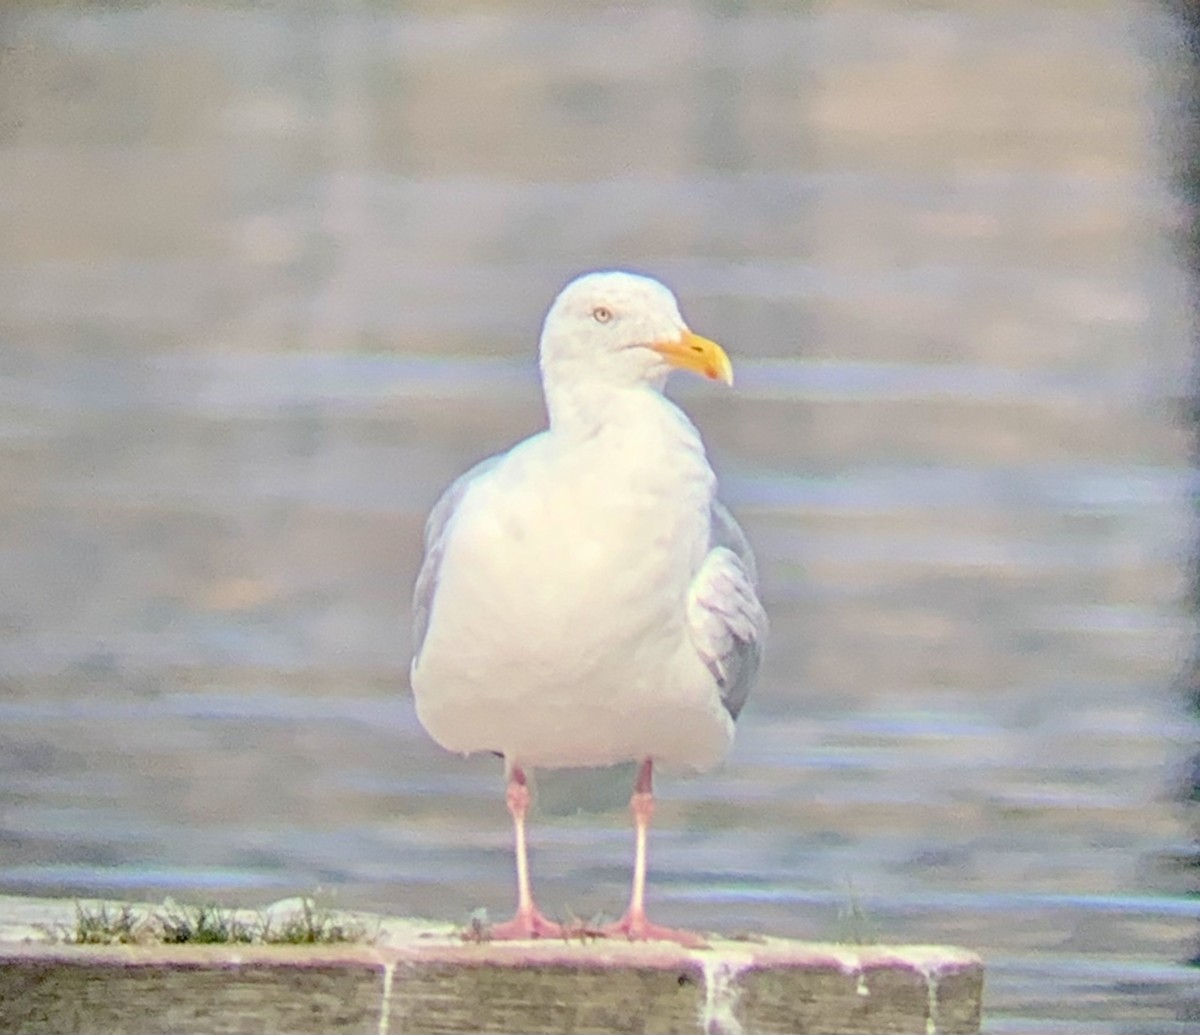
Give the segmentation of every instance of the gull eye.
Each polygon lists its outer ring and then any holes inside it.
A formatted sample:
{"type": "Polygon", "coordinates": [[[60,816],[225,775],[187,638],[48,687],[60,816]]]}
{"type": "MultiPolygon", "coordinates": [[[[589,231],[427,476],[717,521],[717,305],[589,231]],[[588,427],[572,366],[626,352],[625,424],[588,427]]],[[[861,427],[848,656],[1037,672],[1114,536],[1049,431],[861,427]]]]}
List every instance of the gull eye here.
{"type": "Polygon", "coordinates": [[[596,322],[603,324],[610,322],[614,316],[613,311],[609,308],[603,305],[594,307],[591,314],[596,322]]]}

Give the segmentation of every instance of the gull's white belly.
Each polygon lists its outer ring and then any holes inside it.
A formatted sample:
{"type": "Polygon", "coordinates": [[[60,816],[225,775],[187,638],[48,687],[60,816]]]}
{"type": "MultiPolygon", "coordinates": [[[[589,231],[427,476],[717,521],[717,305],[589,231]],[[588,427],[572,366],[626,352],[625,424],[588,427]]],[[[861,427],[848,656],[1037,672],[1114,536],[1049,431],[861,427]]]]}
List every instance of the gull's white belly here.
{"type": "Polygon", "coordinates": [[[732,723],[720,702],[715,682],[693,647],[685,622],[685,602],[692,575],[708,547],[708,511],[695,499],[595,491],[594,482],[558,474],[533,485],[517,477],[495,479],[465,500],[444,559],[428,633],[412,677],[419,718],[435,739],[447,749],[464,752],[495,750],[524,765],[551,767],[589,766],[652,757],[664,762],[704,769],[724,756],[732,736],[732,723]]]}

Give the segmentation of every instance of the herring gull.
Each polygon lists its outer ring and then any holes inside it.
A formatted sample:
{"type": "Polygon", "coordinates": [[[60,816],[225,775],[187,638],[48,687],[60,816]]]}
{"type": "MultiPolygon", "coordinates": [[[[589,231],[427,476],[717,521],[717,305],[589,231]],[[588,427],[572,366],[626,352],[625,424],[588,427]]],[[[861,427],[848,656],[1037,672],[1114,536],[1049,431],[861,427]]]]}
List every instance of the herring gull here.
{"type": "Polygon", "coordinates": [[[426,524],[424,561],[414,591],[414,651],[411,679],[419,719],[436,742],[455,753],[489,751],[503,755],[507,777],[506,801],[514,823],[518,905],[514,918],[489,930],[491,939],[552,938],[569,932],[537,910],[530,888],[525,831],[529,770],[639,763],[631,804],[636,833],[632,891],[625,917],[600,932],[636,940],[659,939],[701,945],[699,936],[649,923],[645,914],[646,836],[653,811],[652,774],[655,763],[702,771],[723,759],[758,668],[768,620],[757,596],[754,559],[742,530],[715,495],[717,485],[698,432],[681,410],[661,393],[673,367],[732,384],[732,366],[722,347],[688,330],[673,294],[657,280],[609,270],[582,275],[562,289],[546,316],[540,342],[540,364],[549,428],[461,475],[436,503],[426,524]]]}

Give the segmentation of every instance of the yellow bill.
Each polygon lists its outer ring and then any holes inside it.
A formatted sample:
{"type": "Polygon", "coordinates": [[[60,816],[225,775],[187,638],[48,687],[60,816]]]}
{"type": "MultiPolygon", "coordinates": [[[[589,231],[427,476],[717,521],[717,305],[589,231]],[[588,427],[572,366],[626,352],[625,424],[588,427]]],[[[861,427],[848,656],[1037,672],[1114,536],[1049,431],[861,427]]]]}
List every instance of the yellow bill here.
{"type": "Polygon", "coordinates": [[[719,380],[729,385],[733,383],[732,365],[726,353],[717,343],[685,330],[680,338],[674,341],[658,342],[652,346],[671,366],[699,374],[711,380],[719,380]]]}

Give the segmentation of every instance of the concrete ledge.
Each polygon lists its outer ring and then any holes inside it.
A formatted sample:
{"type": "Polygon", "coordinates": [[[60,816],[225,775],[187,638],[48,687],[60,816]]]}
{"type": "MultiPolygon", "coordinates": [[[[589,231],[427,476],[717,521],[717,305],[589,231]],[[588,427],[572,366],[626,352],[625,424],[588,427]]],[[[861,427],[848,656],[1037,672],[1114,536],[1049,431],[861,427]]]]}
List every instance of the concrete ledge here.
{"type": "MultiPolygon", "coordinates": [[[[10,940],[0,942],[0,1030],[28,1033],[265,1032],[401,1033],[520,1032],[778,1033],[968,1035],[979,1031],[983,972],[978,955],[955,948],[818,945],[777,939],[754,942],[715,940],[709,950],[613,942],[463,943],[449,924],[381,919],[371,945],[289,946],[86,946],[10,940]]],[[[0,938],[11,938],[15,928],[0,923],[0,938]]]]}

